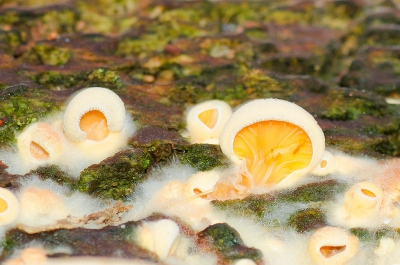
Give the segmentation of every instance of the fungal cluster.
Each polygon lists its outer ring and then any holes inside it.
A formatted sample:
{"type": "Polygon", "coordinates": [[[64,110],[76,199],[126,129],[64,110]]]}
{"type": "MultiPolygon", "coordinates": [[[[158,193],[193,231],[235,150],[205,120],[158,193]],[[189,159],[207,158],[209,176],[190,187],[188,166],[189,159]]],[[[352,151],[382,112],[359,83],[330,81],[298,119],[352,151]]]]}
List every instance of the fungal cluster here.
{"type": "MultiPolygon", "coordinates": [[[[129,222],[136,222],[132,231],[122,237],[129,243],[147,251],[157,258],[139,261],[133,264],[214,264],[220,264],[220,257],[213,252],[202,253],[202,246],[214,247],[231,259],[230,264],[242,265],[265,264],[315,264],[319,265],[362,264],[367,258],[379,265],[397,259],[400,255],[395,249],[400,245],[398,237],[383,236],[375,246],[361,242],[352,229],[398,228],[400,224],[399,192],[400,188],[399,176],[400,164],[397,160],[383,163],[370,159],[352,157],[335,150],[326,150],[324,133],[312,115],[294,103],[278,99],[258,99],[241,106],[233,112],[227,103],[217,100],[200,103],[187,110],[187,135],[192,143],[218,144],[230,162],[229,166],[216,168],[209,171],[200,171],[174,160],[168,165],[152,170],[148,177],[124,203],[114,201],[115,207],[105,206],[103,201],[69,190],[49,180],[44,181],[31,174],[21,180],[21,188],[14,194],[6,189],[0,189],[0,223],[7,228],[18,226],[29,233],[41,231],[81,227],[97,229],[111,224],[118,225],[118,229],[125,229],[129,222]],[[328,187],[329,199],[321,198],[322,190],[311,188],[325,182],[339,188],[328,187]],[[263,197],[263,203],[271,203],[270,207],[251,204],[237,207],[241,203],[263,197]],[[68,200],[89,206],[82,210],[72,207],[68,200]],[[290,221],[305,218],[309,223],[290,221]],[[252,211],[258,211],[255,218],[251,218],[252,211]],[[253,254],[248,256],[236,254],[248,252],[253,254]],[[90,227],[92,220],[98,220],[97,224],[90,227]],[[223,211],[217,204],[227,206],[223,211]],[[104,216],[111,213],[118,218],[104,216]],[[239,209],[239,216],[234,212],[239,209]],[[239,255],[232,258],[228,255],[239,255]]],[[[24,165],[23,169],[11,166],[8,170],[21,174],[40,165],[57,164],[67,169],[72,162],[87,166],[107,158],[125,146],[128,137],[134,133],[134,126],[121,100],[115,93],[103,88],[88,88],[76,94],[69,101],[61,119],[52,117],[52,122],[40,121],[26,128],[18,137],[18,154],[24,165]]],[[[39,244],[16,253],[6,264],[28,264],[26,255],[36,255],[42,260],[36,264],[63,264],[64,259],[47,258],[47,248],[39,244]]],[[[76,259],[75,263],[123,264],[118,258],[98,260],[85,257],[76,259]]],[[[65,254],[74,254],[70,245],[65,254]]]]}

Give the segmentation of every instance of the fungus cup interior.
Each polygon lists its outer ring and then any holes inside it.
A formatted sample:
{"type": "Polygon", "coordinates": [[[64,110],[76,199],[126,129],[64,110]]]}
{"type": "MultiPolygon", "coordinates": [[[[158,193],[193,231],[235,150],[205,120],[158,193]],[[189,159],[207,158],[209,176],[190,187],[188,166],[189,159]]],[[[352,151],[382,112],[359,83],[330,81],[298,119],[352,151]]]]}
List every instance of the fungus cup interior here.
{"type": "Polygon", "coordinates": [[[308,135],[304,130],[297,126],[288,122],[271,120],[272,121],[263,121],[255,123],[244,128],[237,133],[234,139],[233,148],[235,155],[241,159],[245,159],[247,169],[251,176],[247,176],[244,180],[251,178],[254,185],[261,186],[269,186],[277,184],[294,171],[307,167],[311,161],[313,152],[311,140],[308,135]]]}
{"type": "Polygon", "coordinates": [[[321,254],[326,258],[329,258],[335,256],[335,255],[340,253],[346,250],[346,245],[342,245],[344,246],[322,246],[320,249],[321,254]]]}
{"type": "Polygon", "coordinates": [[[8,207],[8,205],[7,201],[2,198],[0,198],[0,214],[1,214],[7,211],[8,207]]]}
{"type": "Polygon", "coordinates": [[[198,117],[202,123],[204,123],[208,128],[213,129],[215,126],[218,119],[218,110],[214,108],[201,112],[202,113],[198,114],[198,117]]]}
{"type": "Polygon", "coordinates": [[[32,156],[33,157],[38,160],[43,160],[48,159],[50,155],[49,154],[42,146],[37,143],[33,141],[30,144],[30,152],[32,156]]]}
{"type": "MultiPolygon", "coordinates": [[[[243,128],[235,135],[233,145],[233,153],[240,159],[245,161],[245,170],[241,170],[238,177],[237,184],[245,189],[250,189],[254,187],[268,188],[277,184],[286,178],[290,174],[297,170],[305,168],[310,164],[313,154],[312,143],[307,133],[301,128],[293,124],[283,121],[269,120],[257,122],[243,128]]],[[[232,198],[233,194],[239,195],[244,192],[237,190],[229,183],[220,182],[216,186],[211,198],[225,199],[232,198]]]]}
{"type": "Polygon", "coordinates": [[[367,189],[361,189],[361,192],[365,195],[369,197],[374,198],[376,197],[376,194],[373,192],[367,189]]]}
{"type": "Polygon", "coordinates": [[[103,113],[97,110],[91,110],[83,115],[80,120],[80,126],[81,130],[87,134],[87,139],[88,139],[96,141],[100,141],[106,138],[109,134],[107,120],[103,113]]]}

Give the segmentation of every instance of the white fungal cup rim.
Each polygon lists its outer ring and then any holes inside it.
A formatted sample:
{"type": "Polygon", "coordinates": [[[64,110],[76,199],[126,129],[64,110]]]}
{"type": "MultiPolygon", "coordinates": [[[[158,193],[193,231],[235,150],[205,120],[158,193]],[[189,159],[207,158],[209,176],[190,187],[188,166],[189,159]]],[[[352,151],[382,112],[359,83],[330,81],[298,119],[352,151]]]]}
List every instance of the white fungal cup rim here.
{"type": "Polygon", "coordinates": [[[125,117],[125,106],[121,98],[116,93],[109,89],[101,87],[89,87],[78,92],[69,102],[65,110],[63,124],[63,128],[66,135],[71,139],[79,142],[84,141],[87,137],[87,133],[82,131],[79,126],[82,116],[91,111],[97,110],[101,112],[105,117],[107,121],[108,129],[111,132],[117,132],[121,131],[124,125],[125,117]]]}
{"type": "Polygon", "coordinates": [[[254,100],[244,105],[235,111],[227,122],[220,136],[220,145],[223,153],[228,157],[236,164],[240,165],[242,160],[234,153],[233,148],[234,139],[238,132],[244,128],[257,122],[273,120],[287,122],[299,127],[307,133],[311,141],[313,154],[309,165],[290,174],[283,180],[274,187],[287,187],[292,181],[310,172],[319,165],[324,155],[325,149],[325,139],[323,131],[316,121],[313,116],[301,107],[288,101],[272,98],[268,99],[262,99],[254,100]]]}

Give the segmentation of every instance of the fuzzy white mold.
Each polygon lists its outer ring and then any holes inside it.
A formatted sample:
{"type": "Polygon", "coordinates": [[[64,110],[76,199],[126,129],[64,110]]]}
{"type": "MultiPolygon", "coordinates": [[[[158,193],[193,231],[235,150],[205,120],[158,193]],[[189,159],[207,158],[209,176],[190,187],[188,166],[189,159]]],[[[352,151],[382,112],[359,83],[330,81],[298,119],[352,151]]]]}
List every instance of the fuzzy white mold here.
{"type": "Polygon", "coordinates": [[[308,251],[312,259],[319,265],[344,265],[353,258],[356,254],[358,250],[358,239],[353,235],[348,234],[345,230],[337,227],[323,227],[314,232],[310,238],[308,245],[308,251]]]}
{"type": "Polygon", "coordinates": [[[137,229],[136,234],[136,242],[142,247],[156,254],[161,260],[166,259],[168,255],[174,242],[179,234],[179,228],[177,224],[171,220],[167,219],[161,219],[163,220],[149,222],[145,222],[137,229]]]}
{"type": "Polygon", "coordinates": [[[353,218],[368,219],[376,215],[380,208],[382,203],[383,195],[382,189],[373,183],[364,181],[359,183],[354,184],[346,193],[344,199],[344,206],[348,215],[353,218]]]}
{"type": "Polygon", "coordinates": [[[198,104],[189,109],[186,116],[187,130],[188,130],[191,143],[204,143],[217,144],[219,143],[218,139],[225,124],[232,114],[232,110],[230,106],[226,102],[219,100],[210,100],[198,104]]]}
{"type": "Polygon", "coordinates": [[[253,167],[257,169],[263,164],[267,164],[266,160],[271,160],[265,174],[255,177],[249,168],[244,169],[246,181],[252,186],[268,186],[276,188],[283,188],[292,185],[295,181],[304,176],[311,171],[321,163],[325,149],[325,140],[323,132],[312,115],[298,105],[287,101],[276,99],[261,99],[249,102],[236,110],[226,124],[220,136],[220,145],[224,154],[237,164],[241,165],[244,158],[237,155],[234,150],[234,143],[239,140],[243,142],[243,146],[247,145],[252,154],[255,162],[253,167]],[[297,157],[310,150],[302,151],[301,148],[305,141],[311,142],[311,160],[305,165],[303,165],[289,173],[280,175],[277,180],[270,181],[270,174],[274,169],[285,167],[287,163],[297,163],[297,157]],[[248,127],[250,128],[246,135],[253,138],[261,136],[258,140],[251,139],[247,139],[243,136],[236,137],[241,130],[248,127]],[[291,161],[281,161],[284,154],[292,154],[296,157],[291,161]],[[301,134],[306,134],[306,140],[299,140],[294,138],[301,134]],[[270,145],[269,150],[263,150],[260,144],[270,145]],[[270,122],[270,124],[260,129],[261,122],[270,122]],[[282,126],[278,129],[273,123],[282,126]],[[253,125],[258,127],[252,128],[253,125]]]}
{"type": "Polygon", "coordinates": [[[48,163],[54,163],[59,157],[62,152],[63,148],[63,143],[60,135],[54,130],[50,124],[43,122],[38,122],[30,125],[17,137],[17,145],[20,155],[25,163],[32,165],[38,165],[48,163]]]}
{"type": "Polygon", "coordinates": [[[117,94],[108,89],[100,87],[91,87],[83,90],[78,93],[71,99],[66,108],[64,116],[64,131],[71,140],[81,142],[88,138],[96,141],[100,141],[108,136],[109,132],[117,132],[121,131],[124,125],[126,116],[124,103],[117,94]],[[88,113],[92,113],[94,117],[95,122],[88,124],[84,124],[86,119],[84,118],[88,113]],[[100,117],[102,114],[104,118],[100,117]],[[84,130],[83,127],[87,127],[84,130]]]}
{"type": "Polygon", "coordinates": [[[0,188],[0,226],[3,226],[12,223],[17,218],[20,211],[20,204],[18,200],[14,194],[10,191],[4,188],[0,188]]]}

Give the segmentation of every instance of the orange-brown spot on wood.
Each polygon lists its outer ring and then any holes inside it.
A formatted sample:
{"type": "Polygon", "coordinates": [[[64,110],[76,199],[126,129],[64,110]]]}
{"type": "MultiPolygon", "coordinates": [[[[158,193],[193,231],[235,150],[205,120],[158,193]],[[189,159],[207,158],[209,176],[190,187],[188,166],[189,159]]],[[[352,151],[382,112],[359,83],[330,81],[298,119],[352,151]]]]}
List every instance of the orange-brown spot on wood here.
{"type": "Polygon", "coordinates": [[[100,141],[106,138],[109,134],[107,120],[103,113],[97,110],[93,110],[88,112],[83,115],[80,121],[80,126],[81,130],[87,133],[87,138],[91,140],[98,141],[100,141]]]}

